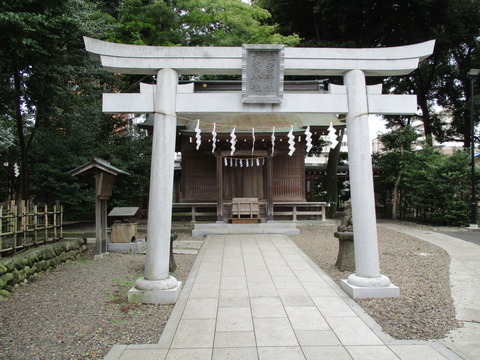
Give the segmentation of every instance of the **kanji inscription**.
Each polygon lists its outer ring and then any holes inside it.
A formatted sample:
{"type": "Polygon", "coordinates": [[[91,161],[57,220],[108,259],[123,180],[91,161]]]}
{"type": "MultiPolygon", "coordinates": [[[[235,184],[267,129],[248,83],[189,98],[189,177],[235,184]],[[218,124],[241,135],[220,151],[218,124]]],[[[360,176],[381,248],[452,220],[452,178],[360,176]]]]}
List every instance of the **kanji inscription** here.
{"type": "Polygon", "coordinates": [[[283,46],[273,45],[244,45],[244,49],[242,75],[242,81],[243,102],[250,103],[279,103],[282,101],[283,91],[283,46]]]}

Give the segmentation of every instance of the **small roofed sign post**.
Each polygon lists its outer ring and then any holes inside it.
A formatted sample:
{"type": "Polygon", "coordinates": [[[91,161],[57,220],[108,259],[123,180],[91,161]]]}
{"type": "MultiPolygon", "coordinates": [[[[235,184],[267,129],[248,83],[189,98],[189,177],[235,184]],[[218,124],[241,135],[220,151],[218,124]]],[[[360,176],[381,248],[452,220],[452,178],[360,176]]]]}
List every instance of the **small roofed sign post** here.
{"type": "Polygon", "coordinates": [[[186,119],[201,119],[215,116],[217,125],[246,114],[260,124],[263,117],[274,114],[276,118],[307,117],[313,126],[321,114],[345,114],[349,139],[348,159],[350,168],[352,211],[354,225],[356,272],[342,282],[343,289],[352,297],[384,297],[399,296],[399,289],[380,273],[368,119],[369,114],[399,115],[415,114],[417,110],[416,95],[402,95],[382,94],[382,84],[366,86],[366,77],[382,77],[406,75],[417,69],[420,62],[432,54],[435,41],[390,48],[292,48],[275,45],[245,45],[241,47],[160,47],[115,44],[84,37],[87,51],[99,57],[105,70],[116,73],[156,75],[156,86],[141,84],[139,94],[103,94],[103,111],[109,113],[154,113],[154,125],[147,236],[147,252],[144,278],[138,279],[129,295],[130,302],[175,303],[182,285],[168,273],[171,220],[174,159],[176,126],[186,126],[186,119]],[[243,75],[242,92],[195,92],[193,86],[177,84],[179,75],[243,75]],[[282,93],[284,76],[342,76],[345,85],[330,86],[328,93],[282,93]]]}
{"type": "Polygon", "coordinates": [[[129,175],[128,173],[113,166],[107,161],[103,159],[95,157],[94,159],[68,172],[73,176],[94,175],[95,179],[95,192],[96,246],[94,259],[97,260],[102,258],[107,252],[107,201],[112,195],[114,180],[117,175],[129,175]]]}

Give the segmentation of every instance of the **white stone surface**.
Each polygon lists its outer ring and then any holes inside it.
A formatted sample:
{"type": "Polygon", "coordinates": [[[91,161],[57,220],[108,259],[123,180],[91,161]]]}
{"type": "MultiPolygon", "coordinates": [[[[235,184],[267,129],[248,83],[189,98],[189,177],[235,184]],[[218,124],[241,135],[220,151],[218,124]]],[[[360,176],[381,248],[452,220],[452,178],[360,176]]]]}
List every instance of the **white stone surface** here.
{"type": "Polygon", "coordinates": [[[349,287],[344,288],[350,296],[360,297],[357,287],[362,286],[366,288],[375,287],[389,288],[390,282],[387,277],[381,276],[380,271],[374,197],[373,176],[369,132],[367,91],[365,75],[362,70],[351,70],[344,75],[344,82],[347,88],[349,111],[347,115],[347,127],[349,136],[348,155],[350,178],[354,238],[356,274],[348,279],[349,287]]]}
{"type": "Polygon", "coordinates": [[[137,289],[150,291],[157,290],[169,290],[174,288],[177,286],[178,282],[175,277],[169,276],[168,278],[160,280],[149,280],[144,278],[140,278],[136,280],[134,287],[137,289]]]}
{"type": "Polygon", "coordinates": [[[172,204],[171,191],[173,187],[173,179],[174,163],[170,160],[174,158],[176,133],[175,101],[178,78],[177,72],[171,69],[163,69],[158,72],[157,79],[157,97],[155,101],[155,131],[153,137],[151,175],[149,201],[149,217],[147,227],[147,237],[146,256],[144,278],[138,279],[134,287],[129,292],[129,302],[135,302],[161,304],[175,304],[181,290],[181,283],[174,278],[169,276],[169,266],[172,204]]]}
{"type": "MultiPolygon", "coordinates": [[[[207,116],[218,116],[222,114],[246,114],[255,115],[259,118],[273,112],[279,116],[297,116],[308,120],[309,125],[316,125],[314,114],[324,114],[347,113],[348,109],[347,95],[343,94],[294,94],[284,93],[282,104],[261,104],[261,106],[241,102],[241,92],[236,93],[217,93],[213,94],[205,93],[177,93],[177,101],[176,112],[184,117],[196,117],[198,113],[207,116]]],[[[154,106],[153,94],[108,94],[103,94],[103,113],[152,113],[154,106]]],[[[383,114],[387,115],[404,114],[416,114],[417,108],[416,95],[380,95],[368,95],[369,110],[371,114],[383,114]]]]}
{"type": "MultiPolygon", "coordinates": [[[[88,51],[99,56],[105,69],[111,72],[135,74],[156,74],[159,68],[174,68],[181,74],[197,75],[202,74],[241,74],[242,66],[242,47],[164,47],[129,45],[105,42],[100,40],[84,37],[85,46],[88,51]]],[[[419,61],[429,56],[433,51],[435,40],[407,46],[383,48],[364,48],[360,49],[348,48],[285,48],[285,75],[332,75],[341,76],[346,71],[353,69],[361,69],[369,76],[385,76],[406,75],[417,68],[419,61]]]]}
{"type": "Polygon", "coordinates": [[[149,204],[147,231],[147,242],[145,272],[145,278],[149,280],[160,280],[167,279],[169,275],[169,262],[171,227],[172,200],[171,191],[173,184],[174,163],[176,131],[175,105],[176,89],[178,81],[178,73],[171,69],[163,69],[158,72],[157,79],[157,97],[155,105],[155,131],[153,136],[149,204]]]}
{"type": "Polygon", "coordinates": [[[348,283],[354,286],[363,287],[386,287],[390,285],[390,281],[387,276],[380,275],[379,277],[373,278],[360,277],[355,274],[351,274],[348,278],[348,283]]]}
{"type": "Polygon", "coordinates": [[[271,223],[247,224],[230,224],[226,223],[204,224],[196,224],[192,232],[192,236],[204,236],[214,234],[277,234],[296,235],[300,234],[300,230],[296,227],[295,223],[281,223],[269,222],[271,223]]]}
{"type": "Polygon", "coordinates": [[[396,297],[400,297],[400,289],[396,286],[392,284],[383,287],[379,287],[369,286],[371,287],[364,286],[362,287],[349,284],[347,280],[343,279],[340,284],[342,289],[351,297],[354,299],[365,298],[377,298],[396,297]]]}
{"type": "Polygon", "coordinates": [[[158,304],[175,304],[181,292],[182,286],[182,282],[176,281],[176,285],[174,288],[166,289],[161,289],[141,290],[135,287],[131,288],[128,293],[128,301],[131,303],[158,304]]]}

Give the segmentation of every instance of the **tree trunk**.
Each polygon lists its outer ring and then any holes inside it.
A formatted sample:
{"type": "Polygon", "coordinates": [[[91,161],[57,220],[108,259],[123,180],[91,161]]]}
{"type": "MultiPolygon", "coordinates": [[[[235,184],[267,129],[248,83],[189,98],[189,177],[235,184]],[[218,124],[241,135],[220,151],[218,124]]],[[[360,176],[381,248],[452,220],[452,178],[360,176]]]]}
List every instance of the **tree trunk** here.
{"type": "Polygon", "coordinates": [[[463,122],[463,130],[464,146],[463,144],[464,149],[470,148],[471,142],[471,125],[472,111],[475,111],[472,107],[472,98],[474,94],[473,79],[470,79],[470,86],[465,86],[465,94],[466,96],[465,103],[468,104],[468,110],[465,112],[467,120],[463,122]]]}
{"type": "Polygon", "coordinates": [[[429,146],[433,146],[433,140],[432,127],[431,120],[429,115],[429,111],[426,97],[424,93],[420,93],[416,96],[418,97],[418,102],[422,111],[422,120],[424,125],[424,129],[426,144],[429,146]]]}
{"type": "Polygon", "coordinates": [[[345,129],[340,129],[337,139],[339,143],[336,148],[330,149],[327,166],[326,184],[327,190],[327,200],[330,204],[327,213],[327,217],[332,219],[336,217],[336,215],[338,204],[338,196],[337,173],[337,169],[340,157],[340,150],[343,137],[345,129]]]}
{"type": "Polygon", "coordinates": [[[22,100],[21,79],[21,75],[19,71],[15,71],[14,74],[15,100],[15,116],[18,140],[19,144],[20,152],[20,182],[19,186],[18,195],[20,199],[27,200],[28,198],[28,175],[27,166],[27,149],[24,132],[24,128],[22,110],[22,100]]]}
{"type": "Polygon", "coordinates": [[[398,192],[399,185],[402,177],[402,173],[400,172],[395,183],[392,193],[392,220],[396,220],[397,218],[396,214],[397,210],[397,206],[398,192]]]}
{"type": "MultiPolygon", "coordinates": [[[[402,177],[403,167],[402,162],[400,162],[400,168],[392,193],[392,219],[395,220],[397,219],[396,214],[397,210],[397,206],[398,190],[402,177]]],[[[403,158],[404,152],[404,148],[402,144],[400,147],[400,152],[402,160],[403,158]]]]}

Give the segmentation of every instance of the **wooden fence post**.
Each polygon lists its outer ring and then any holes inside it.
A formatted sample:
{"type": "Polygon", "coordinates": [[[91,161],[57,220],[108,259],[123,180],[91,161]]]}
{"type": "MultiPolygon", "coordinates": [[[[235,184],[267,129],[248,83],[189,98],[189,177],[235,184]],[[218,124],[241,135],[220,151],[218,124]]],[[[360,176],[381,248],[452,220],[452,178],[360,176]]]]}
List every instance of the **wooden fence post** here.
{"type": "Polygon", "coordinates": [[[14,234],[13,237],[13,252],[15,255],[17,247],[18,229],[18,209],[16,205],[12,202],[12,207],[13,225],[13,229],[12,229],[14,234]]]}
{"type": "Polygon", "coordinates": [[[38,226],[38,207],[36,204],[33,209],[33,223],[34,221],[33,228],[33,244],[36,245],[38,241],[38,236],[37,232],[38,226]]]}
{"type": "Polygon", "coordinates": [[[60,206],[60,239],[64,238],[63,237],[63,206],[60,206]]]}
{"type": "Polygon", "coordinates": [[[6,205],[0,205],[0,259],[6,252],[10,255],[15,254],[19,251],[28,247],[49,243],[49,229],[53,227],[52,241],[57,241],[63,238],[63,206],[58,204],[53,207],[53,211],[49,213],[47,204],[43,212],[39,209],[38,205],[34,205],[30,202],[20,201],[18,204],[13,201],[6,205]],[[44,240],[38,232],[44,230],[44,240]],[[50,214],[53,218],[49,219],[50,214]]]}
{"type": "Polygon", "coordinates": [[[19,245],[25,248],[27,236],[26,225],[27,225],[26,218],[26,213],[27,215],[26,208],[26,203],[23,199],[20,203],[19,215],[20,219],[20,228],[19,230],[21,231],[20,240],[21,243],[19,245]]]}
{"type": "Polygon", "coordinates": [[[53,210],[53,239],[55,243],[57,240],[57,207],[58,206],[54,205],[53,210]]]}
{"type": "Polygon", "coordinates": [[[47,243],[48,241],[48,207],[46,204],[44,207],[44,243],[47,243]]]}

